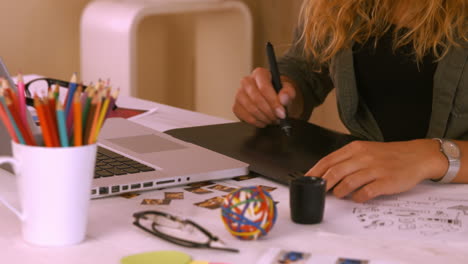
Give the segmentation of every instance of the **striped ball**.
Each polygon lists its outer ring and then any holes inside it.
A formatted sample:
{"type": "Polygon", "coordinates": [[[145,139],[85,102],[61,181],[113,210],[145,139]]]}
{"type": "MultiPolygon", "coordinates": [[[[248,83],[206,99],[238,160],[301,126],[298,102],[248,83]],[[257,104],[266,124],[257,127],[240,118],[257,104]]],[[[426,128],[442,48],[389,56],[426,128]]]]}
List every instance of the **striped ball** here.
{"type": "Polygon", "coordinates": [[[254,240],[264,236],[271,230],[275,223],[277,216],[277,212],[276,205],[270,194],[259,186],[253,186],[251,187],[243,187],[227,195],[224,200],[222,207],[221,216],[224,223],[228,231],[234,236],[243,240],[254,240]]]}

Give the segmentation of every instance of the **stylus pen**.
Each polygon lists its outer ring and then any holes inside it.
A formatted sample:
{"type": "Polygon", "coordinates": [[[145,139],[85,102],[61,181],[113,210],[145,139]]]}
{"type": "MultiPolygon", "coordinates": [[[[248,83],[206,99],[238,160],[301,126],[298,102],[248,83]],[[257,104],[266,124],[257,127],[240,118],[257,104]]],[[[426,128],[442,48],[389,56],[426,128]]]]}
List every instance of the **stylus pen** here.
{"type": "MultiPolygon", "coordinates": [[[[280,75],[273,46],[270,42],[267,42],[266,49],[269,65],[272,77],[272,84],[276,92],[279,93],[282,88],[281,80],[280,79],[280,75]]],[[[291,126],[288,121],[288,119],[287,110],[285,106],[285,113],[286,115],[284,119],[280,119],[280,127],[288,137],[291,133],[291,126]]]]}

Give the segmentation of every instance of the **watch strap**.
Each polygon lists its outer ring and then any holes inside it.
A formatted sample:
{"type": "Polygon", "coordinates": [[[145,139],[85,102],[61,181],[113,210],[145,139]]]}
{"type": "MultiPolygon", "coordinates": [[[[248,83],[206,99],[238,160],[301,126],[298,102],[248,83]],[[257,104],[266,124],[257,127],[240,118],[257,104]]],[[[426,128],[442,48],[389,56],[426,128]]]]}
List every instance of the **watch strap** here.
{"type": "Polygon", "coordinates": [[[451,183],[453,180],[457,175],[460,168],[460,159],[458,158],[453,158],[449,156],[445,152],[443,148],[444,141],[448,141],[454,145],[458,148],[458,146],[452,141],[446,139],[434,138],[432,138],[440,143],[440,150],[443,155],[447,158],[448,163],[448,167],[447,171],[443,177],[439,179],[435,180],[431,180],[439,183],[451,183]]]}

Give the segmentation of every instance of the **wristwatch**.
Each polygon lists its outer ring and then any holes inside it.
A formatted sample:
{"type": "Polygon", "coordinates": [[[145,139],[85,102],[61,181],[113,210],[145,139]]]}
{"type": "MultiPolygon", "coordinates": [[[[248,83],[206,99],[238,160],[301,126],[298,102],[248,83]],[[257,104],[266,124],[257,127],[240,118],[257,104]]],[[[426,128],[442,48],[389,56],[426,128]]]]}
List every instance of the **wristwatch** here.
{"type": "Polygon", "coordinates": [[[448,161],[448,169],[443,177],[437,180],[432,180],[440,183],[450,183],[456,176],[460,168],[460,162],[461,152],[459,148],[455,142],[445,139],[435,138],[433,139],[439,141],[440,145],[440,150],[446,157],[448,161]]]}

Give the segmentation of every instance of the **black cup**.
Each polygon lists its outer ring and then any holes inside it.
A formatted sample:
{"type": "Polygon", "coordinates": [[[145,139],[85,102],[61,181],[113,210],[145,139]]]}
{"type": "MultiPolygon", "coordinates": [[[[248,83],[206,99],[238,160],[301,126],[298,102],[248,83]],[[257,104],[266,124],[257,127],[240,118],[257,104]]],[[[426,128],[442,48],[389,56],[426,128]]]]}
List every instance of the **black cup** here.
{"type": "Polygon", "coordinates": [[[324,212],[326,188],[326,182],[324,179],[317,177],[310,177],[307,176],[294,179],[290,184],[290,204],[291,218],[295,223],[306,224],[316,224],[322,221],[324,212]]]}

